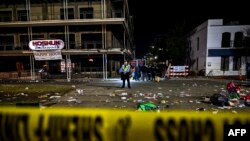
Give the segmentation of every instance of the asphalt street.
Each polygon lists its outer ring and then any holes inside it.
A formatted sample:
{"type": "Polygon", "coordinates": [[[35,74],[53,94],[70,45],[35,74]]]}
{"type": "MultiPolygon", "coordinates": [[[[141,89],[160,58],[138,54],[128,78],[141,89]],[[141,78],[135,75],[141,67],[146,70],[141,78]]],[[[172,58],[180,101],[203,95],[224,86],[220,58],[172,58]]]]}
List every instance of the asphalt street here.
{"type": "Polygon", "coordinates": [[[51,107],[65,107],[98,108],[136,110],[139,103],[146,102],[151,102],[156,105],[160,106],[161,111],[176,110],[192,110],[217,112],[220,111],[228,111],[236,113],[245,111],[250,112],[250,107],[245,105],[241,99],[239,104],[236,106],[217,106],[210,103],[206,101],[209,97],[216,93],[227,94],[226,86],[228,82],[233,81],[237,85],[241,86],[241,95],[250,95],[250,91],[249,82],[245,81],[227,80],[218,79],[198,78],[175,78],[164,80],[159,81],[161,82],[143,81],[137,81],[131,80],[131,89],[127,88],[121,88],[122,82],[119,78],[115,79],[110,79],[106,80],[98,79],[79,80],[78,82],[72,84],[75,90],[51,101],[50,100],[50,104],[46,103],[43,105],[45,106],[49,105],[51,107]]]}

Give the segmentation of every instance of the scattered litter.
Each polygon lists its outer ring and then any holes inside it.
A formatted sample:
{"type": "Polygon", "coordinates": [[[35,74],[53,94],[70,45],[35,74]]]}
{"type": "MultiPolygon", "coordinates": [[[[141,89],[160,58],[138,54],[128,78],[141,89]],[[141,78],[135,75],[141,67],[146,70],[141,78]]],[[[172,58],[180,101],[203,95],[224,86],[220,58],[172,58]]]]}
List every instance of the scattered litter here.
{"type": "Polygon", "coordinates": [[[144,101],[140,99],[136,101],[139,103],[144,102],[144,101]]]}
{"type": "Polygon", "coordinates": [[[165,100],[161,100],[161,103],[164,104],[167,102],[165,100]]]}
{"type": "Polygon", "coordinates": [[[194,87],[196,87],[199,86],[195,83],[191,85],[194,87]]]}
{"type": "Polygon", "coordinates": [[[77,94],[79,95],[83,95],[83,89],[76,89],[77,94]]]}
{"type": "Polygon", "coordinates": [[[71,102],[76,102],[76,99],[69,99],[66,101],[71,102]]]}
{"type": "Polygon", "coordinates": [[[74,85],[72,85],[72,88],[76,88],[76,86],[74,85]]]}
{"type": "Polygon", "coordinates": [[[250,96],[249,95],[244,97],[244,102],[246,106],[250,106],[250,96]]]}
{"type": "Polygon", "coordinates": [[[171,98],[169,97],[171,96],[166,96],[167,99],[171,98]]]}
{"type": "Polygon", "coordinates": [[[114,97],[116,95],[114,93],[110,93],[109,96],[114,97]]]}
{"type": "Polygon", "coordinates": [[[115,93],[118,93],[126,91],[123,89],[121,90],[115,90],[115,93]]]}
{"type": "Polygon", "coordinates": [[[193,101],[191,100],[188,102],[193,103],[193,101]]]}
{"type": "Polygon", "coordinates": [[[126,93],[122,93],[121,96],[127,96],[129,94],[126,93]]]}
{"type": "Polygon", "coordinates": [[[44,103],[48,101],[45,99],[44,100],[40,100],[40,103],[44,103]]]}
{"type": "Polygon", "coordinates": [[[30,88],[26,87],[25,90],[28,90],[30,88]]]}
{"type": "Polygon", "coordinates": [[[214,94],[210,97],[210,101],[211,101],[213,105],[219,106],[223,106],[228,104],[228,100],[229,100],[225,95],[219,94],[214,94]]]}
{"type": "Polygon", "coordinates": [[[126,100],[126,97],[121,97],[122,100],[126,100]]]}
{"type": "Polygon", "coordinates": [[[217,111],[213,111],[212,114],[217,114],[218,113],[218,109],[217,111]]]}
{"type": "Polygon", "coordinates": [[[232,111],[232,113],[237,114],[237,111],[232,111]]]}
{"type": "Polygon", "coordinates": [[[50,99],[56,99],[62,97],[60,96],[50,96],[49,100],[50,99]]]}
{"type": "Polygon", "coordinates": [[[56,92],[55,95],[59,95],[61,93],[56,92]]]}
{"type": "Polygon", "coordinates": [[[229,106],[225,106],[221,107],[217,107],[220,109],[231,109],[233,107],[229,106]]]}
{"type": "Polygon", "coordinates": [[[206,109],[204,108],[196,108],[196,111],[206,111],[206,109]]]}
{"type": "Polygon", "coordinates": [[[106,104],[107,103],[111,101],[108,99],[105,100],[106,104]]]}
{"type": "Polygon", "coordinates": [[[37,97],[40,99],[47,98],[49,96],[45,95],[42,95],[37,97]]]}
{"type": "Polygon", "coordinates": [[[149,102],[147,103],[139,103],[137,106],[137,111],[153,111],[160,112],[159,106],[157,106],[153,103],[149,102]]]}
{"type": "Polygon", "coordinates": [[[141,96],[144,96],[144,94],[142,93],[138,94],[141,96]]]}
{"type": "Polygon", "coordinates": [[[162,98],[163,96],[163,94],[161,93],[157,93],[157,97],[162,98]]]}
{"type": "Polygon", "coordinates": [[[202,102],[196,100],[196,103],[199,104],[202,102]]]}
{"type": "Polygon", "coordinates": [[[245,105],[243,104],[238,105],[239,108],[245,107],[245,105]]]}
{"type": "Polygon", "coordinates": [[[206,96],[204,100],[204,102],[210,102],[210,97],[206,96]]]}

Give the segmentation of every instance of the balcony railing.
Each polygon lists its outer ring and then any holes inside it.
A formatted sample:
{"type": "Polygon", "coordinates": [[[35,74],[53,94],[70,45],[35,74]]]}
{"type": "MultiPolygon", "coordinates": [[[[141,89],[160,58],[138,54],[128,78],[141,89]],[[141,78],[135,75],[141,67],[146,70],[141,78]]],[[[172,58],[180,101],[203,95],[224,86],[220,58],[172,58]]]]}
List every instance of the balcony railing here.
{"type": "MultiPolygon", "coordinates": [[[[44,15],[40,13],[33,13],[32,11],[31,16],[31,21],[35,21],[50,20],[64,20],[64,15],[59,12],[57,12],[45,14],[44,15]]],[[[93,14],[89,13],[83,14],[85,13],[73,14],[68,14],[68,19],[102,19],[102,14],[100,10],[95,10],[97,11],[93,11],[93,14]]],[[[25,21],[29,20],[27,15],[22,15],[22,18],[18,17],[15,19],[12,14],[11,17],[7,18],[5,17],[1,17],[1,14],[0,16],[0,22],[8,22],[21,21],[25,21]]],[[[110,18],[123,18],[123,15],[121,11],[117,11],[111,11],[106,13],[107,16],[105,17],[110,18]]]]}

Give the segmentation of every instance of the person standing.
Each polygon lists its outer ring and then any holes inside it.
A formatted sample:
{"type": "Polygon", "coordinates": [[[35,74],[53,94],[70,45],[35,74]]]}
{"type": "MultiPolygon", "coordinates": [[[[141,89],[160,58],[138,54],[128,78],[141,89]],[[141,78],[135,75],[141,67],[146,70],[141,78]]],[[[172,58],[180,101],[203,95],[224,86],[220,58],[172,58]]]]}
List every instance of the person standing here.
{"type": "Polygon", "coordinates": [[[123,89],[125,86],[125,80],[127,80],[127,82],[128,88],[132,88],[130,86],[130,66],[127,61],[124,61],[124,64],[122,65],[120,73],[121,73],[121,77],[123,82],[122,87],[123,89]]]}
{"type": "Polygon", "coordinates": [[[246,79],[249,80],[250,80],[250,63],[248,62],[247,61],[246,68],[246,79]]]}

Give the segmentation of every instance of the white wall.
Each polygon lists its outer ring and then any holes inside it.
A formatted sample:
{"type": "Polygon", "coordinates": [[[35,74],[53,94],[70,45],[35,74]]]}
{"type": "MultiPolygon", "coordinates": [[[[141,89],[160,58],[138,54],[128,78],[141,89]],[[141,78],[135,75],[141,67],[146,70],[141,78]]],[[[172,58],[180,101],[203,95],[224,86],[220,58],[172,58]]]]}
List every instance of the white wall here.
{"type": "MultiPolygon", "coordinates": [[[[201,69],[205,69],[207,75],[212,69],[213,71],[213,75],[216,76],[236,75],[240,74],[245,75],[246,56],[241,56],[241,69],[239,70],[234,71],[233,68],[233,56],[229,56],[229,71],[221,71],[221,57],[208,57],[208,49],[230,49],[228,48],[223,48],[221,47],[222,37],[222,33],[227,32],[231,33],[231,41],[234,41],[234,36],[236,32],[243,32],[244,35],[246,35],[246,29],[250,29],[250,25],[223,25],[223,20],[221,19],[217,19],[213,20],[209,20],[203,23],[193,30],[192,35],[189,36],[189,40],[191,41],[191,54],[192,60],[197,60],[195,59],[199,58],[198,67],[198,71],[196,68],[197,63],[196,61],[190,69],[197,72],[201,69]],[[197,37],[199,37],[200,45],[199,50],[197,50],[197,37]],[[205,61],[205,65],[204,67],[204,63],[205,61]]],[[[233,48],[235,47],[231,47],[229,48],[233,48]]]]}
{"type": "Polygon", "coordinates": [[[202,69],[204,69],[206,60],[206,54],[207,48],[206,50],[207,40],[207,22],[204,22],[204,23],[197,27],[194,31],[195,31],[193,35],[191,36],[189,40],[191,41],[191,54],[192,60],[195,60],[195,63],[191,67],[190,69],[193,71],[197,72],[202,69]],[[197,38],[199,38],[199,50],[197,50],[197,38]],[[198,64],[198,71],[196,67],[197,66],[197,62],[198,64]],[[197,61],[196,61],[198,57],[198,62],[197,61]]]}

